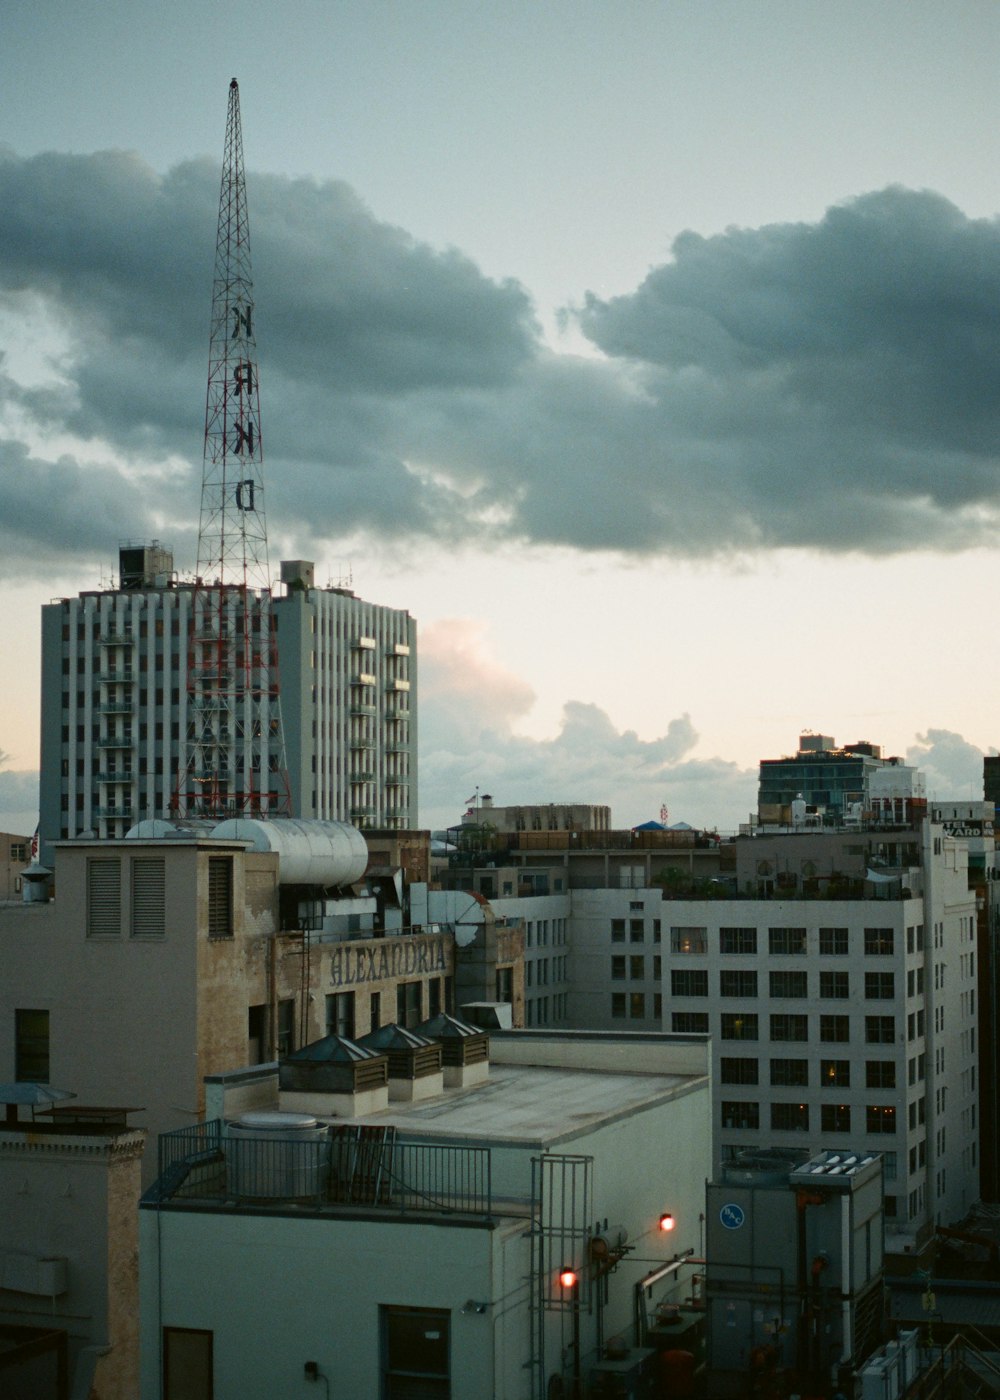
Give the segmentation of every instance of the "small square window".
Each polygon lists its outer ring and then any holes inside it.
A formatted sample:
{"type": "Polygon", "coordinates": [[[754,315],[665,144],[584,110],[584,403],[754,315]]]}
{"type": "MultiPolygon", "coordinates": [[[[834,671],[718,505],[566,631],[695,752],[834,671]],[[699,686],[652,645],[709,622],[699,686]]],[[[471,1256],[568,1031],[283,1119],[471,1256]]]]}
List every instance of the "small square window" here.
{"type": "Polygon", "coordinates": [[[769,928],[769,954],[774,955],[804,955],[806,951],[806,938],[807,932],[805,928],[769,928]]]}
{"type": "Polygon", "coordinates": [[[831,927],[819,929],[819,950],[821,956],[846,956],[848,952],[848,928],[831,927]]]}
{"type": "Polygon", "coordinates": [[[804,1087],[808,1085],[808,1060],[802,1059],[772,1058],[770,1062],[770,1081],[772,1086],[785,1087],[804,1087]]]}
{"type": "Polygon", "coordinates": [[[866,1087],[870,1089],[889,1088],[896,1088],[896,1066],[893,1060],[866,1060],[866,1087]]]}
{"type": "Polygon", "coordinates": [[[724,1084],[751,1084],[756,1085],[758,1081],[758,1063],[755,1058],[737,1057],[724,1057],[720,1061],[720,1082],[724,1084]]]}
{"type": "Polygon", "coordinates": [[[846,1043],[850,1040],[850,1018],[846,1015],[820,1015],[820,1040],[825,1042],[846,1043]]]}
{"type": "Polygon", "coordinates": [[[722,969],[720,973],[720,996],[728,998],[757,998],[757,971],[750,969],[722,969]]]}
{"type": "Polygon", "coordinates": [[[893,999],[895,995],[894,972],[865,972],[865,999],[893,999]]]}
{"type": "Polygon", "coordinates": [[[803,971],[769,971],[769,989],[771,998],[804,998],[808,995],[807,984],[807,973],[803,971]]]}
{"type": "Polygon", "coordinates": [[[873,956],[891,956],[894,951],[894,930],[890,928],[865,928],[864,933],[864,950],[866,955],[873,956]]]}
{"type": "Polygon", "coordinates": [[[721,1039],[726,1040],[758,1041],[758,1015],[753,1013],[721,1013],[721,1039]]]}
{"type": "Polygon", "coordinates": [[[803,1042],[808,1040],[808,1016],[799,1014],[779,1014],[770,1016],[770,1038],[772,1042],[787,1041],[803,1042]]]}
{"type": "Polygon", "coordinates": [[[671,995],[677,997],[685,996],[708,997],[708,973],[706,969],[671,969],[671,995]]]}
{"type": "Polygon", "coordinates": [[[707,1012],[673,1012],[671,1016],[671,1030],[676,1033],[686,1033],[707,1034],[709,1030],[709,1017],[707,1012]]]}
{"type": "Polygon", "coordinates": [[[771,1129],[779,1131],[809,1131],[809,1105],[802,1103],[771,1103],[771,1129]]]}
{"type": "Polygon", "coordinates": [[[721,1101],[721,1120],[723,1129],[757,1129],[759,1125],[759,1104],[755,1102],[733,1101],[721,1101]]]}
{"type": "Polygon", "coordinates": [[[820,971],[820,998],[825,999],[849,999],[849,974],[845,971],[820,971]]]}
{"type": "Polygon", "coordinates": [[[820,1083],[822,1089],[851,1087],[850,1061],[837,1059],[821,1059],[820,1083]]]}
{"type": "Polygon", "coordinates": [[[821,1107],[821,1127],[824,1132],[837,1133],[847,1133],[851,1131],[851,1109],[849,1105],[843,1104],[830,1104],[824,1103],[821,1107]]]}

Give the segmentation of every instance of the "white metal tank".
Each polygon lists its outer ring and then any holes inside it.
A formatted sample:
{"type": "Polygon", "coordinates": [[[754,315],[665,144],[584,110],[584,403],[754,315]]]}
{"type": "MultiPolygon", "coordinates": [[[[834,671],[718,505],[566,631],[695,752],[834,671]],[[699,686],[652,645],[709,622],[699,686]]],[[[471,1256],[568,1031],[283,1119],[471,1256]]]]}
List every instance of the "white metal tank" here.
{"type": "Polygon", "coordinates": [[[148,818],[142,820],[130,828],[125,834],[125,840],[159,840],[164,839],[189,840],[196,836],[205,836],[210,835],[216,823],[205,819],[186,819],[175,821],[158,818],[148,818]]]}
{"type": "Polygon", "coordinates": [[[298,1198],[317,1195],[321,1192],[329,1153],[328,1127],[311,1116],[277,1112],[244,1113],[237,1122],[229,1124],[225,1146],[227,1190],[235,1196],[282,1198],[298,1198]]]}
{"type": "Polygon", "coordinates": [[[265,820],[237,818],[227,820],[214,827],[210,835],[217,838],[250,842],[254,851],[273,851],[279,855],[279,883],[284,885],[345,886],[362,879],[368,860],[368,849],[362,834],[351,824],[332,821],[279,818],[265,820]]]}

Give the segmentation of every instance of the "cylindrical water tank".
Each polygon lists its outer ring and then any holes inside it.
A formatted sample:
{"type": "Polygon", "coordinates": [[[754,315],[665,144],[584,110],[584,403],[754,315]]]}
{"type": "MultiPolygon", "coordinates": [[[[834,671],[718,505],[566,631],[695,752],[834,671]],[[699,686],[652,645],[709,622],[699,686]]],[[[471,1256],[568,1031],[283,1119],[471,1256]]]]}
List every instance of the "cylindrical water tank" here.
{"type": "Polygon", "coordinates": [[[212,836],[223,839],[249,841],[255,851],[273,851],[279,855],[279,884],[286,885],[344,886],[361,879],[367,866],[368,852],[364,838],[358,829],[347,823],[331,821],[279,818],[265,820],[238,818],[224,821],[213,828],[212,836]]]}
{"type": "Polygon", "coordinates": [[[126,840],[159,840],[164,839],[189,840],[193,837],[210,835],[216,824],[213,820],[185,818],[175,821],[158,818],[148,818],[142,820],[130,828],[125,834],[126,840]]]}
{"type": "Polygon", "coordinates": [[[279,1198],[313,1197],[322,1193],[329,1156],[329,1139],[327,1126],[310,1115],[274,1112],[245,1113],[237,1122],[230,1124],[225,1146],[227,1191],[236,1197],[279,1198]]]}

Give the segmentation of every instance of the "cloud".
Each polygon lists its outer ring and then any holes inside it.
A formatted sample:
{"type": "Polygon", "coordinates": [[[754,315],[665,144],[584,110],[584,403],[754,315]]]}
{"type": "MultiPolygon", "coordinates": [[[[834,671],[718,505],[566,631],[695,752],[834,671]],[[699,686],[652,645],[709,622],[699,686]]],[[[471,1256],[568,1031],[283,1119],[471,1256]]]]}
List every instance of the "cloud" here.
{"type": "Polygon", "coordinates": [[[39,776],[37,772],[21,771],[10,771],[5,767],[6,755],[0,755],[0,828],[16,835],[29,835],[34,832],[38,821],[38,790],[39,776]]]}
{"type": "Polygon", "coordinates": [[[626,827],[659,814],[661,805],[667,803],[672,820],[688,819],[692,824],[734,829],[755,805],[757,774],[726,760],[694,758],[698,736],[688,714],[670,720],[663,735],[646,741],[631,730],[618,730],[606,712],[594,704],[567,700],[557,734],[549,739],[536,739],[516,733],[513,726],[527,715],[534,698],[529,686],[490,657],[483,628],[461,620],[429,627],[421,648],[420,821],[438,829],[459,820],[463,801],[473,786],[493,795],[498,805],[550,802],[582,802],[611,805],[613,823],[626,827]]]}
{"type": "Polygon", "coordinates": [[[420,635],[420,706],[432,712],[449,712],[443,728],[447,731],[457,729],[470,736],[499,729],[508,729],[530,711],[535,702],[535,693],[529,684],[505,669],[489,655],[486,624],[472,619],[442,619],[423,628],[420,635]]]}
{"type": "Polygon", "coordinates": [[[924,771],[929,798],[950,799],[983,800],[983,765],[984,751],[953,731],[932,728],[915,736],[916,743],[906,750],[906,762],[924,771]]]}
{"type": "MultiPolygon", "coordinates": [[[[248,177],[270,527],[321,558],[328,544],[354,536],[445,546],[474,537],[642,555],[710,556],[797,546],[832,551],[954,550],[993,540],[1000,513],[1000,411],[993,388],[1000,373],[1000,222],[972,219],[935,193],[891,188],[834,205],[819,222],[683,235],[635,291],[608,300],[585,294],[573,317],[597,353],[591,358],[553,353],[542,341],[528,292],[514,281],[489,280],[460,250],[436,250],[376,218],[346,184],[252,174],[248,177]]],[[[51,371],[28,382],[9,365],[0,386],[0,426],[40,457],[76,459],[82,476],[93,471],[95,500],[116,506],[105,533],[112,547],[121,514],[130,513],[136,535],[162,519],[174,521],[187,550],[196,518],[218,168],[193,160],[159,176],[132,153],[107,152],[89,156],[0,154],[0,313],[45,321],[51,371]]],[[[31,551],[83,548],[62,518],[31,536],[31,551]]],[[[0,477],[0,518],[12,474],[0,477]]]]}
{"type": "Polygon", "coordinates": [[[151,509],[150,494],[126,478],[113,464],[84,464],[67,455],[50,462],[32,454],[25,443],[0,439],[0,493],[3,503],[0,513],[0,577],[23,578],[27,573],[43,577],[51,575],[51,559],[57,555],[61,563],[74,555],[81,560],[105,559],[117,546],[118,541],[136,535],[147,536],[160,534],[165,520],[151,509]]]}

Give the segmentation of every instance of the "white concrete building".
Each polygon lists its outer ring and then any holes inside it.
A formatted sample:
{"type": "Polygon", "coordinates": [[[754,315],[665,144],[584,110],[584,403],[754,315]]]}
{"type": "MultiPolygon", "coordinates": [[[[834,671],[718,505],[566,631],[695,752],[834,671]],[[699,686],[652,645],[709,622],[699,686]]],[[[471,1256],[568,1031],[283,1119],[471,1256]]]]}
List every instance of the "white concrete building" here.
{"type": "MultiPolygon", "coordinates": [[[[197,593],[191,584],[177,584],[171,554],[158,546],[122,547],[119,586],[53,602],[43,607],[40,826],[45,861],[49,842],[91,832],[103,838],[121,836],[140,819],[168,816],[178,787],[178,768],[186,763],[189,653],[197,593]]],[[[368,603],[340,588],[316,588],[308,560],[282,564],[284,595],[273,597],[286,758],[293,815],[354,822],[361,827],[413,828],[417,820],[417,767],[416,624],[408,612],[368,603]]],[[[235,769],[242,760],[234,740],[229,764],[235,769]]]]}
{"type": "Polygon", "coordinates": [[[250,1394],[296,1395],[305,1380],[326,1380],[331,1394],[358,1397],[439,1396],[454,1400],[536,1400],[640,1372],[649,1375],[658,1358],[649,1342],[658,1307],[692,1290],[684,1260],[697,1253],[710,1155],[709,1063],[706,1041],[657,1035],[516,1032],[491,1037],[489,1078],[477,1085],[348,1117],[328,1118],[315,1095],[310,1143],[250,1142],[259,1167],[286,1151],[283,1168],[244,1191],[246,1137],[227,1122],[240,1113],[282,1108],[274,1076],[222,1078],[207,1087],[217,1120],[163,1140],[164,1174],[140,1210],[144,1400],[230,1400],[250,1394]]]}
{"type": "Polygon", "coordinates": [[[526,1027],[565,1027],[571,1024],[569,1013],[570,973],[570,953],[569,940],[571,899],[568,893],[550,895],[491,898],[489,902],[496,916],[509,923],[519,921],[523,931],[524,961],[524,1023],[526,1027]]]}
{"type": "Polygon", "coordinates": [[[713,1036],[716,1167],[746,1146],[787,1146],[806,1154],[848,1143],[884,1155],[887,1241],[890,1251],[911,1249],[930,1224],[959,1221],[979,1195],[978,1125],[979,1074],[976,894],[969,889],[967,845],[926,820],[918,830],[788,835],[738,841],[738,885],[750,891],[762,881],[769,897],[663,900],[661,890],[573,892],[570,928],[571,1024],[648,1024],[650,1016],[668,1030],[713,1036]]]}
{"type": "Polygon", "coordinates": [[[285,595],[275,600],[283,722],[293,810],[298,815],[349,821],[362,828],[409,830],[417,827],[417,641],[415,620],[405,611],[366,602],[342,587],[316,588],[311,562],[293,561],[281,564],[285,595]]]}

